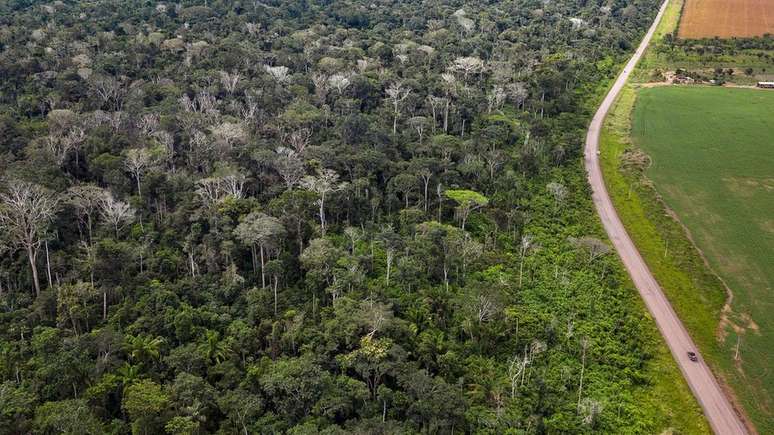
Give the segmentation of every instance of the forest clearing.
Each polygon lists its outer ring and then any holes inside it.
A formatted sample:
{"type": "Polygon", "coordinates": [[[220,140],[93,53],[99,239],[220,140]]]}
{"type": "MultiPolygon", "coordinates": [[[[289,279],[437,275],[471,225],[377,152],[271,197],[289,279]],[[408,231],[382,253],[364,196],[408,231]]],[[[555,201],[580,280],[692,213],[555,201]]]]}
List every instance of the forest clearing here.
{"type": "Polygon", "coordinates": [[[774,378],[771,374],[774,320],[770,315],[774,302],[774,270],[770,267],[774,247],[774,177],[774,150],[770,139],[774,134],[774,92],[753,89],[679,86],[640,89],[634,108],[632,122],[632,143],[649,156],[646,173],[665,203],[686,227],[693,241],[713,270],[718,273],[733,295],[731,305],[723,310],[717,333],[718,345],[726,360],[732,361],[744,389],[739,395],[750,412],[758,422],[771,421],[774,378]]]}
{"type": "MultiPolygon", "coordinates": [[[[665,158],[650,155],[633,136],[633,110],[641,94],[651,92],[684,92],[707,97],[702,103],[693,102],[690,109],[684,104],[664,109],[663,118],[671,119],[676,110],[693,119],[676,131],[668,129],[659,139],[664,146],[678,146],[680,139],[694,135],[711,139],[717,129],[723,130],[720,137],[735,137],[733,155],[745,152],[736,146],[736,141],[746,140],[744,134],[732,135],[740,129],[761,128],[755,124],[763,117],[771,117],[770,110],[754,105],[740,121],[744,108],[736,116],[703,118],[703,111],[735,111],[735,106],[747,104],[746,97],[752,95],[766,97],[767,90],[740,89],[747,92],[725,101],[717,94],[739,90],[724,87],[754,86],[756,82],[771,79],[773,41],[771,36],[725,39],[683,39],[676,37],[687,7],[686,1],[670,2],[652,43],[606,119],[600,142],[600,159],[606,187],[626,230],[707,362],[753,433],[769,433],[773,430],[769,398],[760,380],[744,376],[735,357],[738,343],[742,368],[748,367],[748,359],[765,356],[751,354],[747,346],[756,346],[747,339],[757,327],[764,330],[761,325],[749,322],[750,317],[724,309],[728,293],[724,284],[704,257],[709,253],[698,249],[679,213],[667,203],[659,187],[651,178],[651,158],[665,158]],[[738,341],[735,329],[740,326],[751,330],[738,341]],[[695,84],[687,86],[664,86],[669,82],[695,84]],[[695,83],[711,83],[724,86],[712,88],[695,83]],[[712,118],[712,125],[708,127],[702,123],[712,118]]],[[[705,225],[702,230],[711,231],[716,225],[705,225]]],[[[720,261],[725,261],[733,254],[729,251],[720,261]]],[[[673,104],[665,99],[661,104],[673,104]]],[[[695,161],[697,167],[704,162],[695,161]]]]}
{"type": "Polygon", "coordinates": [[[718,0],[686,0],[680,23],[678,37],[686,39],[692,39],[718,37],[723,38],[761,36],[767,33],[774,33],[774,0],[738,0],[734,1],[718,0]]]}

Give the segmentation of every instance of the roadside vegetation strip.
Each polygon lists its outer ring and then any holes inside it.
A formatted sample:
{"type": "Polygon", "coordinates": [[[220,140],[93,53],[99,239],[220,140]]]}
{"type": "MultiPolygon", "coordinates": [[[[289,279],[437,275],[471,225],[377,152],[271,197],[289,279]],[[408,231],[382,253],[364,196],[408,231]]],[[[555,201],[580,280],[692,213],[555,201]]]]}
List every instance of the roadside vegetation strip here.
{"type": "Polygon", "coordinates": [[[701,350],[706,361],[715,362],[719,356],[715,336],[719,317],[725,300],[725,293],[720,282],[706,268],[694,247],[686,237],[682,227],[667,213],[652,187],[636,168],[625,171],[620,170],[623,160],[634,158],[629,153],[631,149],[629,134],[629,118],[636,96],[635,90],[628,86],[622,92],[616,105],[609,115],[600,139],[600,162],[608,192],[622,221],[632,239],[686,327],[701,350]]]}
{"type": "Polygon", "coordinates": [[[671,57],[673,53],[664,54],[654,47],[658,44],[668,35],[673,34],[679,23],[684,0],[672,0],[668,4],[657,29],[653,36],[649,49],[644,53],[636,68],[632,73],[628,82],[644,82],[649,80],[652,71],[656,69],[665,67],[667,56],[671,57]]]}
{"type": "MultiPolygon", "coordinates": [[[[774,419],[772,396],[774,392],[774,375],[769,370],[773,363],[774,336],[766,333],[774,328],[774,319],[769,315],[773,304],[774,270],[770,265],[774,252],[774,201],[771,196],[774,186],[774,155],[771,140],[774,135],[774,92],[758,90],[711,87],[660,87],[640,90],[632,117],[632,136],[634,143],[651,157],[652,163],[646,173],[668,206],[673,209],[710,265],[728,285],[733,293],[733,300],[727,312],[723,312],[717,334],[720,357],[735,367],[730,369],[738,374],[742,399],[753,418],[763,424],[774,419]]],[[[766,433],[774,432],[774,427],[767,427],[766,433]]]]}
{"type": "Polygon", "coordinates": [[[678,34],[680,38],[694,38],[717,37],[723,38],[760,36],[766,33],[774,33],[774,0],[736,0],[732,2],[727,0],[686,0],[685,6],[678,34]]]}

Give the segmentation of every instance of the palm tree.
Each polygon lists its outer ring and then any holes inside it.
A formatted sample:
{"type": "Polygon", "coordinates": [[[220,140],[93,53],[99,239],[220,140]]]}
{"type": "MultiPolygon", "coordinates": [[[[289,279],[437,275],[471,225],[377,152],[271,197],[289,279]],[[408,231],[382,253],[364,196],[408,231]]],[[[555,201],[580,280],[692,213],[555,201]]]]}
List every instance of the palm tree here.
{"type": "Polygon", "coordinates": [[[133,365],[127,362],[120,366],[117,370],[117,377],[118,379],[124,387],[129,385],[136,381],[139,377],[140,367],[139,365],[133,365]]]}
{"type": "Polygon", "coordinates": [[[212,361],[218,364],[227,358],[231,351],[229,345],[224,341],[220,341],[219,337],[220,335],[217,331],[207,330],[205,334],[204,352],[207,360],[212,361]]]}
{"type": "Polygon", "coordinates": [[[161,337],[139,336],[127,336],[127,344],[129,356],[131,360],[142,364],[151,362],[160,358],[160,349],[165,340],[161,337]]]}

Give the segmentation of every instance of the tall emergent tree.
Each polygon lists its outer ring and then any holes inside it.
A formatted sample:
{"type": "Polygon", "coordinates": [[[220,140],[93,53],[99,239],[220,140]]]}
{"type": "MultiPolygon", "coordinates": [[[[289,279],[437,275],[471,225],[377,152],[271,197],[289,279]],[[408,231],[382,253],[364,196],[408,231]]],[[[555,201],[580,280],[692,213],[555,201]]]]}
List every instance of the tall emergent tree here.
{"type": "Polygon", "coordinates": [[[252,212],[245,217],[235,230],[235,234],[239,240],[251,247],[253,269],[256,273],[256,246],[259,247],[261,272],[262,288],[266,288],[265,253],[266,249],[273,244],[281,240],[285,234],[285,229],[280,220],[260,212],[252,212]]]}
{"type": "Polygon", "coordinates": [[[457,215],[461,222],[461,230],[465,229],[466,222],[471,212],[488,205],[489,201],[487,197],[477,192],[469,190],[447,190],[445,193],[447,197],[455,201],[458,205],[456,210],[457,215]]]}
{"type": "Polygon", "coordinates": [[[8,185],[7,192],[0,194],[0,231],[7,233],[8,239],[19,248],[26,251],[32,274],[33,283],[36,295],[40,295],[40,285],[36,265],[36,261],[39,249],[44,240],[46,232],[57,210],[58,201],[48,190],[41,186],[23,181],[13,179],[8,185]]]}

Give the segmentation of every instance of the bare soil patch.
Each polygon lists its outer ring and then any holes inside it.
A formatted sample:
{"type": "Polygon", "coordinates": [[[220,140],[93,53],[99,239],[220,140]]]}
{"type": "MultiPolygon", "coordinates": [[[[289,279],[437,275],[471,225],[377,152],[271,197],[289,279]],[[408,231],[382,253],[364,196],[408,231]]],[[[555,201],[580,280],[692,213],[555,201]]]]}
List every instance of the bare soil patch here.
{"type": "Polygon", "coordinates": [[[766,33],[774,33],[774,0],[686,0],[679,26],[678,37],[688,39],[711,37],[729,38],[734,37],[747,37],[760,36],[766,33]]]}

